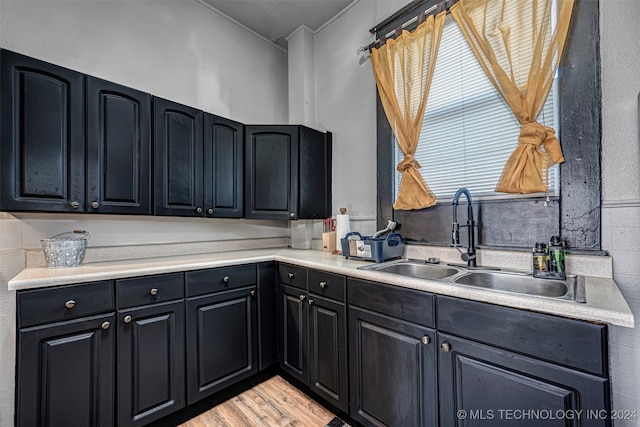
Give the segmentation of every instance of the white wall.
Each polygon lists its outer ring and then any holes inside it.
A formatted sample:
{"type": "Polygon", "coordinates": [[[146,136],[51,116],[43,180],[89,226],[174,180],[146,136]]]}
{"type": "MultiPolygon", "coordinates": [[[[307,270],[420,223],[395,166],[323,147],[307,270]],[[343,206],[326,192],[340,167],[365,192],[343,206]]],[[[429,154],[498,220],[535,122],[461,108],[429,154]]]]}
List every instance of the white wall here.
{"type": "Polygon", "coordinates": [[[375,229],[376,203],[376,91],[370,60],[363,60],[356,53],[357,49],[372,42],[375,38],[368,32],[371,28],[407,4],[408,0],[362,0],[356,3],[341,16],[325,27],[316,36],[316,91],[318,128],[333,131],[333,205],[335,212],[341,207],[347,207],[353,229],[369,235],[375,229]]]}
{"type": "MultiPolygon", "coordinates": [[[[638,75],[640,68],[640,5],[637,1],[621,0],[600,0],[600,11],[603,107],[602,112],[603,137],[602,142],[603,215],[602,232],[603,249],[609,250],[613,257],[614,278],[634,313],[636,320],[636,329],[612,327],[610,331],[610,350],[613,402],[614,410],[640,410],[640,188],[640,114],[639,110],[640,82],[638,75]]],[[[617,421],[616,426],[640,426],[640,420],[617,421]]]]}
{"type": "MultiPolygon", "coordinates": [[[[287,55],[272,45],[241,28],[195,0],[81,0],[0,0],[0,47],[112,81],[245,123],[288,123],[287,55]]],[[[38,239],[82,227],[91,233],[86,261],[221,250],[261,246],[286,245],[289,241],[288,222],[269,221],[93,215],[10,214],[0,213],[0,426],[13,426],[14,408],[15,340],[15,293],[7,291],[7,281],[28,265],[43,263],[38,239]]]]}

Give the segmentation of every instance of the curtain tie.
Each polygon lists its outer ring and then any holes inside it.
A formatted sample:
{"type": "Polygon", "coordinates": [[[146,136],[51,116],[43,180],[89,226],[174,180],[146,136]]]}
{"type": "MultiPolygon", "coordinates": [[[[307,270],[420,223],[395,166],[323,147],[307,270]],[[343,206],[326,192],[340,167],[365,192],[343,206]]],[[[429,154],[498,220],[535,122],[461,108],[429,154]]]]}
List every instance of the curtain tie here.
{"type": "Polygon", "coordinates": [[[518,139],[520,144],[527,145],[531,145],[536,148],[543,145],[548,156],[553,164],[564,162],[561,146],[553,128],[545,126],[537,122],[527,123],[522,125],[519,137],[518,139]]]}
{"type": "Polygon", "coordinates": [[[414,158],[412,154],[406,154],[404,157],[403,161],[398,164],[397,166],[397,170],[402,173],[403,173],[410,169],[417,169],[421,168],[421,166],[418,161],[414,158]]]}

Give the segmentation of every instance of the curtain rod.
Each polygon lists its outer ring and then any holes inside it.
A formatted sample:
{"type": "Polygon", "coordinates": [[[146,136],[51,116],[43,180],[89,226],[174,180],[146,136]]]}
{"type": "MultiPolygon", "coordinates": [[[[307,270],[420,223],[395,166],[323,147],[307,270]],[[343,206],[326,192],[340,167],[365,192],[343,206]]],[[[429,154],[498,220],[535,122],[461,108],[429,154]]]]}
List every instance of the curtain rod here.
{"type": "MultiPolygon", "coordinates": [[[[424,22],[427,16],[434,15],[446,10],[449,14],[449,8],[459,0],[443,0],[434,4],[424,11],[417,14],[393,30],[388,32],[365,47],[364,50],[369,50],[383,46],[389,38],[393,39],[399,36],[405,28],[416,22],[419,25],[424,22]]],[[[397,19],[408,14],[428,2],[428,0],[417,0],[404,7],[393,15],[389,17],[369,30],[372,34],[376,34],[380,30],[397,19]]]]}

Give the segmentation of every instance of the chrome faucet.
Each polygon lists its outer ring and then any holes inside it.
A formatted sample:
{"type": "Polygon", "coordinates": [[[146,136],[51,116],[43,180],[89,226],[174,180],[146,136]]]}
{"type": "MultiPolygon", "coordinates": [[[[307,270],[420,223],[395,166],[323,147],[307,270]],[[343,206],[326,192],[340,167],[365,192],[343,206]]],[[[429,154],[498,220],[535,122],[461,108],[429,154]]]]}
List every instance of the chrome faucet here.
{"type": "Polygon", "coordinates": [[[465,188],[461,188],[456,191],[452,201],[453,209],[452,238],[453,245],[461,254],[461,259],[467,262],[467,267],[476,267],[475,234],[474,232],[475,224],[473,217],[472,199],[469,191],[465,188]],[[457,218],[457,210],[459,199],[462,194],[466,197],[468,205],[468,213],[466,225],[459,225],[457,218]],[[460,227],[467,227],[468,231],[468,243],[467,252],[465,253],[460,250],[460,246],[459,231],[460,227]]]}

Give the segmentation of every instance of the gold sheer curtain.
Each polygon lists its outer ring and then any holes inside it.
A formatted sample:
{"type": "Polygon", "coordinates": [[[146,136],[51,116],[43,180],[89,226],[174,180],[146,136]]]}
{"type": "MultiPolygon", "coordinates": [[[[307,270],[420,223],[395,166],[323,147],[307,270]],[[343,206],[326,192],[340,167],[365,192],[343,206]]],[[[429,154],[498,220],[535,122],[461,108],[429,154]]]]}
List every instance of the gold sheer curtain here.
{"type": "Polygon", "coordinates": [[[399,146],[404,154],[404,160],[397,165],[398,170],[403,174],[397,198],[393,207],[397,210],[408,210],[425,208],[435,204],[435,197],[425,182],[419,171],[420,165],[414,158],[417,146],[433,72],[446,12],[441,12],[435,17],[431,15],[411,33],[405,31],[397,38],[389,41],[379,49],[372,49],[371,60],[378,90],[384,110],[399,146]]]}
{"type": "Polygon", "coordinates": [[[530,193],[547,191],[547,172],[550,165],[564,162],[561,146],[554,130],[536,122],[550,90],[562,53],[569,26],[574,0],[459,0],[450,10],[475,56],[493,85],[505,100],[521,125],[519,144],[506,163],[495,191],[510,193],[530,193]]]}

